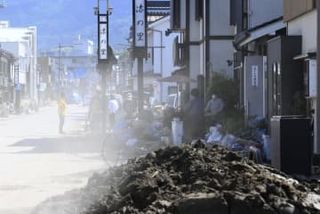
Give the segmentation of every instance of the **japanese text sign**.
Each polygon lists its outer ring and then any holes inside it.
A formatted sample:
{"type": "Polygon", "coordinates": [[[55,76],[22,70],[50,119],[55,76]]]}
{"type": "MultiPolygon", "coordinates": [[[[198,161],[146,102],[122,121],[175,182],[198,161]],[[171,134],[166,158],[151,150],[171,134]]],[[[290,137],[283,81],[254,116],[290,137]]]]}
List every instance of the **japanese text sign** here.
{"type": "Polygon", "coordinates": [[[253,65],[252,68],[252,77],[251,81],[252,79],[251,83],[252,81],[252,86],[257,87],[258,87],[258,67],[257,65],[253,65]]]}
{"type": "Polygon", "coordinates": [[[146,1],[144,0],[134,0],[133,11],[134,17],[133,21],[135,22],[133,23],[134,29],[134,46],[136,47],[145,48],[146,46],[147,37],[146,28],[146,1]]]}
{"type": "Polygon", "coordinates": [[[99,46],[98,54],[99,56],[99,60],[107,60],[108,58],[108,21],[107,15],[99,15],[99,40],[98,38],[99,46]]]}

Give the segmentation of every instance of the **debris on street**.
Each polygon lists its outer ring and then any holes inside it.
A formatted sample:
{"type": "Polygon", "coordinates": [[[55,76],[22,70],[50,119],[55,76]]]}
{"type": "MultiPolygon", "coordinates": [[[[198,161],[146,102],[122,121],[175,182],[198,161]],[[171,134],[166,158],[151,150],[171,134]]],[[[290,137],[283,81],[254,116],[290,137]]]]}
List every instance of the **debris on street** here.
{"type": "Polygon", "coordinates": [[[83,213],[89,214],[108,213],[175,213],[192,214],[196,213],[237,214],[243,213],[250,214],[271,214],[275,213],[294,214],[320,213],[320,195],[312,191],[309,185],[305,185],[272,168],[257,164],[217,145],[209,148],[199,141],[189,145],[185,145],[181,147],[169,147],[152,152],[141,158],[129,160],[127,164],[113,168],[101,174],[96,174],[88,180],[88,185],[76,197],[83,213]]]}

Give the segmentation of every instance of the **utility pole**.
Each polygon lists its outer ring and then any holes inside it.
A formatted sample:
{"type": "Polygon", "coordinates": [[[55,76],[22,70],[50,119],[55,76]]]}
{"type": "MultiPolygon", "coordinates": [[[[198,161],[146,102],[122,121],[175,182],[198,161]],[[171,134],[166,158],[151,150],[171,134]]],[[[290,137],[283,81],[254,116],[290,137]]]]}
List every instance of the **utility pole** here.
{"type": "Polygon", "coordinates": [[[109,15],[111,15],[111,8],[109,8],[109,0],[105,0],[106,6],[105,4],[105,8],[101,11],[99,10],[101,9],[100,0],[97,0],[97,6],[95,9],[95,15],[97,15],[98,31],[98,65],[97,67],[101,74],[101,82],[102,104],[102,109],[103,113],[102,124],[102,133],[105,133],[106,129],[106,118],[107,114],[106,110],[107,106],[106,105],[107,101],[106,96],[106,90],[107,72],[109,72],[109,68],[112,63],[110,57],[111,57],[111,53],[109,53],[111,48],[109,50],[109,15]]]}
{"type": "Polygon", "coordinates": [[[134,0],[133,3],[133,54],[136,59],[137,57],[138,79],[138,108],[139,116],[143,110],[144,104],[144,94],[143,71],[143,59],[146,58],[147,51],[147,25],[146,0],[134,0]]]}
{"type": "Polygon", "coordinates": [[[61,76],[61,45],[59,42],[59,47],[57,48],[59,48],[58,52],[59,50],[58,63],[58,79],[59,89],[59,93],[63,92],[62,91],[61,76]]]}

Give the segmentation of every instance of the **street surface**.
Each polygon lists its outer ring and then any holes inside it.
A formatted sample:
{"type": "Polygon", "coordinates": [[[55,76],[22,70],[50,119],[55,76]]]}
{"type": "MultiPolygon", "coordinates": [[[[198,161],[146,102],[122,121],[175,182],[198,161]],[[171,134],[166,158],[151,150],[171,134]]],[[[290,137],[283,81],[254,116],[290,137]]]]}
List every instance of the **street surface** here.
{"type": "Polygon", "coordinates": [[[100,154],[101,148],[101,138],[92,136],[84,131],[85,120],[87,113],[87,108],[80,106],[68,106],[65,127],[65,134],[62,135],[58,133],[58,123],[57,108],[55,104],[41,108],[37,113],[18,115],[12,115],[8,118],[0,118],[0,214],[29,214],[36,205],[50,197],[61,194],[67,191],[85,186],[87,180],[93,173],[103,169],[106,165],[103,161],[100,154]]]}

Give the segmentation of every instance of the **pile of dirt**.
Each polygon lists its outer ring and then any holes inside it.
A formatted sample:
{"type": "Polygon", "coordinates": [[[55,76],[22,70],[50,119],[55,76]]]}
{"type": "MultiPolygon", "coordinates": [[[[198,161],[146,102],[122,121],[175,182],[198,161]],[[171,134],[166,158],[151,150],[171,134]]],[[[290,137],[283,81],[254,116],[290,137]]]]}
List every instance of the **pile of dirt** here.
{"type": "Polygon", "coordinates": [[[110,213],[165,213],[204,214],[208,213],[223,214],[274,214],[296,214],[319,213],[319,195],[311,191],[309,187],[271,168],[256,164],[240,157],[234,153],[217,146],[206,148],[200,142],[192,146],[176,147],[168,147],[149,154],[142,158],[131,160],[126,164],[109,170],[101,174],[97,174],[90,178],[87,186],[81,194],[81,204],[84,208],[83,213],[91,214],[110,213]]]}

